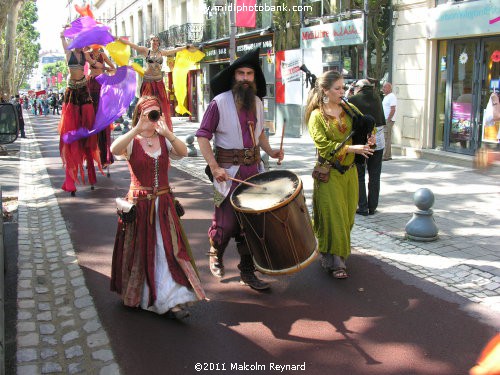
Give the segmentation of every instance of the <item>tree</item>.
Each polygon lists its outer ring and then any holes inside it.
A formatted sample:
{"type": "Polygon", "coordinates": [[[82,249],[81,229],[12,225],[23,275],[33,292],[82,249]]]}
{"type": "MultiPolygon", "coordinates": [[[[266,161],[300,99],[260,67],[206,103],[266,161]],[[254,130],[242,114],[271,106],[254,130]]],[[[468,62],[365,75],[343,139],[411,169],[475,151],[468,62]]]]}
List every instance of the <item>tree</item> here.
{"type": "Polygon", "coordinates": [[[2,52],[0,54],[0,94],[9,96],[13,95],[34,67],[38,58],[38,53],[40,46],[35,42],[38,38],[38,34],[32,26],[37,19],[37,11],[35,3],[36,0],[0,0],[0,9],[8,11],[2,11],[0,17],[0,47],[2,52]],[[15,37],[18,32],[22,32],[27,38],[27,40],[15,37]],[[17,28],[21,17],[20,29],[17,28]],[[28,17],[25,23],[23,17],[28,17]]]}
{"type": "MultiPolygon", "coordinates": [[[[43,75],[47,77],[51,77],[53,76],[57,77],[60,72],[63,77],[64,77],[68,74],[68,70],[66,62],[62,60],[54,63],[46,64],[43,67],[43,75]]],[[[63,87],[65,87],[65,83],[63,82],[61,83],[57,82],[56,86],[58,91],[63,87]]]]}
{"type": "Polygon", "coordinates": [[[8,12],[4,10],[6,10],[11,8],[14,2],[14,0],[0,0],[0,9],[2,10],[0,13],[0,31],[1,33],[4,29],[7,21],[8,12]]]}
{"type": "Polygon", "coordinates": [[[364,10],[364,1],[368,1],[367,29],[368,39],[368,55],[367,68],[368,76],[380,80],[389,68],[387,58],[389,51],[392,9],[391,0],[353,0],[351,5],[353,9],[364,10]]]}
{"type": "Polygon", "coordinates": [[[21,11],[17,28],[16,44],[17,48],[17,55],[15,67],[15,73],[13,77],[13,87],[15,92],[18,92],[21,86],[25,85],[34,68],[36,68],[39,57],[40,44],[34,41],[39,39],[39,34],[33,26],[37,19],[37,11],[35,3],[31,1],[27,1],[24,5],[21,11]]]}
{"type": "MultiPolygon", "coordinates": [[[[293,12],[273,11],[273,25],[276,30],[275,43],[275,51],[288,50],[300,48],[300,12],[293,12]]],[[[286,5],[291,7],[301,5],[301,0],[288,0],[286,5]]]]}

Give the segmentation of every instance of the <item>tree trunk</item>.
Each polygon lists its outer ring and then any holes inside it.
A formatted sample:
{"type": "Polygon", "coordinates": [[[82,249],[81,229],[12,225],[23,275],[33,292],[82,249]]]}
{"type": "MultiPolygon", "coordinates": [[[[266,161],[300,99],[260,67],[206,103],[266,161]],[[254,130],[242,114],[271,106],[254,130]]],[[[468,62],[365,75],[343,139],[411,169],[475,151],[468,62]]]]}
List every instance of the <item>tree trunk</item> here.
{"type": "Polygon", "coordinates": [[[7,19],[8,13],[7,8],[9,10],[12,5],[14,0],[0,0],[0,9],[2,10],[0,13],[0,31],[1,33],[4,29],[7,19]]]}
{"type": "Polygon", "coordinates": [[[25,0],[14,0],[14,1],[8,13],[5,35],[5,40],[6,44],[5,48],[2,71],[0,79],[0,90],[3,95],[7,94],[7,98],[13,95],[13,80],[15,76],[14,72],[16,57],[16,47],[15,42],[16,30],[18,21],[19,11],[24,1],[25,0]]]}

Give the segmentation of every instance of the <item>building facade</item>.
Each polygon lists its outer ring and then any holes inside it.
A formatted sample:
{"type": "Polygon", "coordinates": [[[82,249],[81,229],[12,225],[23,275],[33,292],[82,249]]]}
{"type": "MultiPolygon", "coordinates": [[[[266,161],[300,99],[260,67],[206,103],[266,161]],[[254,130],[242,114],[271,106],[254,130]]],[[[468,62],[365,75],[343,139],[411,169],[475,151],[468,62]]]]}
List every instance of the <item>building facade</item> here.
{"type": "Polygon", "coordinates": [[[426,1],[398,0],[393,17],[393,88],[398,100],[394,136],[395,147],[403,154],[428,154],[440,159],[455,159],[470,163],[474,154],[481,147],[499,149],[499,123],[485,122],[485,113],[491,93],[499,91],[500,67],[500,4],[497,0],[453,1],[436,0],[426,1]]]}
{"type": "MultiPolygon", "coordinates": [[[[95,19],[110,27],[113,34],[120,37],[127,37],[135,44],[149,47],[149,35],[154,34],[160,37],[162,49],[167,49],[182,45],[199,45],[203,38],[204,11],[193,11],[193,9],[201,10],[205,8],[203,0],[99,0],[95,0],[90,3],[95,19]]],[[[191,119],[198,120],[203,112],[202,89],[202,72],[197,65],[188,74],[186,83],[188,91],[184,105],[192,114],[191,119]]],[[[171,113],[175,115],[174,109],[176,106],[175,89],[172,78],[173,58],[164,60],[163,70],[165,74],[165,82],[170,95],[171,113]]],[[[136,57],[133,61],[143,64],[140,58],[136,57]]]]}

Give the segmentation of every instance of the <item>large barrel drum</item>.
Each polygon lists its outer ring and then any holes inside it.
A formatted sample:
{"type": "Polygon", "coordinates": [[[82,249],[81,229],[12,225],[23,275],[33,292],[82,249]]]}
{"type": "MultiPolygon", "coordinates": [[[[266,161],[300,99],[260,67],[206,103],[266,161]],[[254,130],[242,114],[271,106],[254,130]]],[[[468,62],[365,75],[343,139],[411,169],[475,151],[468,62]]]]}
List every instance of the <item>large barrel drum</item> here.
{"type": "Polygon", "coordinates": [[[230,198],[241,226],[244,230],[246,240],[252,254],[255,265],[260,272],[271,275],[280,275],[293,273],[307,266],[317,256],[317,242],[313,232],[311,219],[307,209],[301,180],[295,173],[285,170],[279,170],[262,173],[249,178],[245,181],[258,186],[250,186],[242,183],[234,190],[230,198]]]}

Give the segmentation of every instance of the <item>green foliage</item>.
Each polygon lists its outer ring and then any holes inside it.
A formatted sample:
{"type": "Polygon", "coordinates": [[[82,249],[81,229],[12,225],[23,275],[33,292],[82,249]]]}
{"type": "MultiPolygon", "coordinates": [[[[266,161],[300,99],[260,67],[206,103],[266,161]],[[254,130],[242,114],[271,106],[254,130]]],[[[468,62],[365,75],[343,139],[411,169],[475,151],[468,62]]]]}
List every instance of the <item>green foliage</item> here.
{"type": "Polygon", "coordinates": [[[16,32],[16,38],[15,40],[17,52],[15,68],[15,79],[14,83],[16,91],[22,86],[25,85],[33,70],[37,67],[39,56],[40,45],[37,41],[39,37],[39,32],[35,29],[34,24],[38,19],[36,3],[34,0],[30,0],[25,2],[20,12],[16,32]]]}
{"type": "MultiPolygon", "coordinates": [[[[390,37],[392,8],[392,0],[368,0],[368,15],[367,19],[368,41],[368,76],[380,80],[389,69],[388,62],[389,46],[390,42],[389,37],[390,37]]],[[[364,9],[364,0],[352,0],[352,9],[364,9]]]]}
{"type": "MultiPolygon", "coordinates": [[[[54,63],[45,64],[43,67],[43,75],[46,76],[52,77],[53,76],[57,77],[59,72],[60,73],[61,73],[63,77],[66,77],[68,73],[68,68],[66,63],[65,60],[61,60],[54,63]]],[[[64,81],[60,83],[56,81],[56,86],[58,91],[62,88],[66,86],[65,80],[62,80],[64,81]]]]}

